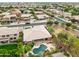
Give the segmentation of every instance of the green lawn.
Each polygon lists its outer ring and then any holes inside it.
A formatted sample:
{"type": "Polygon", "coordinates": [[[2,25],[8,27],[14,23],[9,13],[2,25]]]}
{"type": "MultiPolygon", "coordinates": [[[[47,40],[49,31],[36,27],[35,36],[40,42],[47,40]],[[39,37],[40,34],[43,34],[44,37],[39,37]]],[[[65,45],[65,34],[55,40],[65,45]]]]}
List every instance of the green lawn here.
{"type": "Polygon", "coordinates": [[[0,45],[0,49],[5,49],[9,50],[16,49],[17,48],[17,44],[9,44],[5,45],[0,45]]]}
{"type": "Polygon", "coordinates": [[[5,45],[0,45],[0,57],[12,57],[17,56],[15,57],[20,56],[15,53],[18,51],[17,48],[17,44],[7,44],[5,45]]]}

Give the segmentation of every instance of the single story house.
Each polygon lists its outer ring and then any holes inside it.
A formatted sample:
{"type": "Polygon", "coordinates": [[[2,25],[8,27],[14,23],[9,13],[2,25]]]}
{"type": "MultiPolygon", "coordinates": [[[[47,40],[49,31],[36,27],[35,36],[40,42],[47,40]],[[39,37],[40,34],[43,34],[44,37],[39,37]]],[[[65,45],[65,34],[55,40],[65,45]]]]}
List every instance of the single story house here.
{"type": "Polygon", "coordinates": [[[47,18],[51,17],[46,14],[38,14],[37,16],[39,20],[40,20],[49,19],[47,18]]]}
{"type": "Polygon", "coordinates": [[[52,40],[50,39],[52,36],[50,34],[43,25],[38,25],[40,26],[35,26],[32,28],[27,29],[23,30],[24,35],[23,39],[24,38],[23,40],[25,43],[35,41],[33,42],[39,44],[45,42],[50,42],[52,40]]]}
{"type": "Polygon", "coordinates": [[[43,11],[35,11],[35,14],[38,14],[36,15],[40,14],[44,14],[43,11]]]}

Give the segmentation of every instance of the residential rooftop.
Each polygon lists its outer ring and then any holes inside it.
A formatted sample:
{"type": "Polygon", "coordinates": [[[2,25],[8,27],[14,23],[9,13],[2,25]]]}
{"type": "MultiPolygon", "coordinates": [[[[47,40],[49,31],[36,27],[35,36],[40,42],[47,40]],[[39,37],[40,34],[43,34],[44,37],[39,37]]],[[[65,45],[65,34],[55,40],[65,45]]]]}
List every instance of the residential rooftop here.
{"type": "Polygon", "coordinates": [[[18,34],[20,31],[21,30],[17,28],[13,28],[1,27],[0,30],[0,35],[7,35],[14,34],[18,34]]]}
{"type": "Polygon", "coordinates": [[[39,26],[36,26],[32,28],[28,29],[26,29],[23,31],[24,35],[24,40],[22,41],[26,41],[26,42],[34,40],[38,40],[48,38],[52,37],[50,34],[43,25],[39,26]]]}
{"type": "Polygon", "coordinates": [[[29,17],[33,14],[22,14],[21,17],[29,17]]]}
{"type": "Polygon", "coordinates": [[[49,16],[45,14],[41,14],[36,16],[40,19],[41,17],[41,19],[49,17],[49,16]]]}

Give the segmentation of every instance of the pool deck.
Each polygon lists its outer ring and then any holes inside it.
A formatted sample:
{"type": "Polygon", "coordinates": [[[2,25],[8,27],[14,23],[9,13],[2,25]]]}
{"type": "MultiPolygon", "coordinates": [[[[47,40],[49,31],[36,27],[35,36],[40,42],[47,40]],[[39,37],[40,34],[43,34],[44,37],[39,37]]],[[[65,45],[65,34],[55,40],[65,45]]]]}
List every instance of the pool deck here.
{"type": "Polygon", "coordinates": [[[49,42],[42,42],[38,41],[34,46],[31,51],[30,50],[26,55],[28,58],[28,53],[31,52],[33,54],[34,54],[33,51],[34,48],[39,48],[41,44],[43,44],[47,46],[47,49],[45,49],[51,51],[51,48],[55,49],[55,44],[53,44],[49,42]]]}
{"type": "MultiPolygon", "coordinates": [[[[51,48],[55,49],[55,45],[51,43],[41,43],[47,46],[47,50],[49,50],[50,52],[51,48]]],[[[37,48],[41,45],[35,45],[32,50],[35,48],[37,48]]]]}
{"type": "Polygon", "coordinates": [[[55,46],[51,43],[47,43],[49,44],[45,43],[43,44],[47,46],[47,50],[49,50],[50,52],[51,48],[55,49],[55,46]]]}
{"type": "Polygon", "coordinates": [[[54,57],[68,57],[66,56],[65,56],[63,52],[59,52],[51,55],[54,57]]]}

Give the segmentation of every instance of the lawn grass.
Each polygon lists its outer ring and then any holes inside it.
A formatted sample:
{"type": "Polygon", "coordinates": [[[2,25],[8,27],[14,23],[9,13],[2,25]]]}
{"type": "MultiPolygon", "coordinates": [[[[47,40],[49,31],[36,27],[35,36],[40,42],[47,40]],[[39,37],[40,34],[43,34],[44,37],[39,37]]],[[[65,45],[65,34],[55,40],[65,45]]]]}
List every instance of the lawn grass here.
{"type": "Polygon", "coordinates": [[[9,44],[5,45],[0,45],[0,49],[5,49],[9,50],[16,49],[17,48],[17,44],[9,44]]]}

